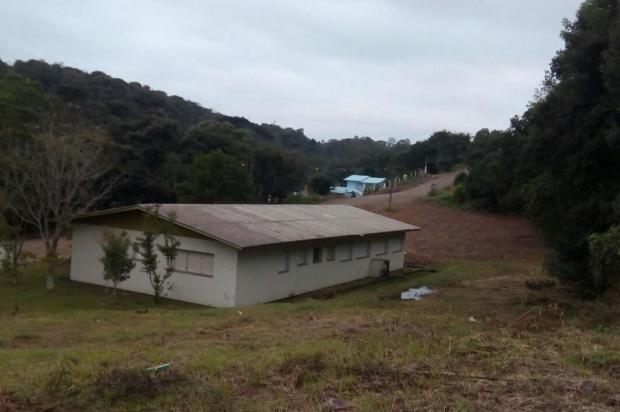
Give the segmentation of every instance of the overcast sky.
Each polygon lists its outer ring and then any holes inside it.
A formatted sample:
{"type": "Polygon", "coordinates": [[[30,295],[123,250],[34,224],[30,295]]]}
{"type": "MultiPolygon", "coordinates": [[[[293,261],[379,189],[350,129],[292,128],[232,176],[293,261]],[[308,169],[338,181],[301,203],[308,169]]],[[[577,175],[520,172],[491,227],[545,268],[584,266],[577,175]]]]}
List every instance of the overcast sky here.
{"type": "Polygon", "coordinates": [[[389,137],[423,139],[436,130],[446,129],[473,133],[482,127],[506,128],[512,116],[523,112],[555,52],[563,46],[559,34],[563,17],[573,19],[581,0],[270,0],[206,0],[56,1],[0,0],[0,59],[8,62],[34,58],[91,71],[100,70],[125,80],[138,82],[197,102],[221,113],[244,116],[253,121],[305,129],[307,135],[319,139],[365,136],[382,139],[389,137]]]}

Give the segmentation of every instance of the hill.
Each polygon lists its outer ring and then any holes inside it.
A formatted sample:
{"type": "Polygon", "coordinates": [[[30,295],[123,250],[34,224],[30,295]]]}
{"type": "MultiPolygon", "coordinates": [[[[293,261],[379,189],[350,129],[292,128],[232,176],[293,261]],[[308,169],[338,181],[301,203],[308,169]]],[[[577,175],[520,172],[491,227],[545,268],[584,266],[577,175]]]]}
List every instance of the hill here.
{"type": "Polygon", "coordinates": [[[107,200],[108,204],[120,205],[141,202],[210,201],[263,201],[269,196],[284,199],[291,191],[300,190],[312,176],[321,175],[333,183],[354,172],[388,176],[423,167],[429,161],[432,169],[447,170],[455,163],[462,161],[469,139],[469,135],[440,132],[424,143],[411,144],[409,140],[376,141],[368,137],[358,137],[321,142],[308,138],[302,129],[285,128],[274,124],[256,124],[245,118],[221,114],[178,96],[171,96],[136,82],[127,82],[98,71],[87,73],[77,69],[38,60],[18,61],[11,65],[0,62],[0,90],[5,90],[4,97],[0,97],[0,109],[7,112],[7,101],[14,110],[5,117],[4,130],[7,122],[19,115],[19,107],[33,108],[42,113],[56,112],[60,106],[82,121],[100,127],[113,146],[118,160],[118,174],[121,182],[107,200]],[[218,180],[223,184],[199,195],[197,188],[218,180]],[[244,190],[228,190],[232,186],[238,186],[244,190]]]}

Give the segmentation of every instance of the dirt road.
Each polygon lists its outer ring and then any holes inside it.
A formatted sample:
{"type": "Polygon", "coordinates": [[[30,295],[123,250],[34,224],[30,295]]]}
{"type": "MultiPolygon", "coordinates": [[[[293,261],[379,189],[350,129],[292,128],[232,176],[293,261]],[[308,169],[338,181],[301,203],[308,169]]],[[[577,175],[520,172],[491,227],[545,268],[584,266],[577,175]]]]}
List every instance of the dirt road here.
{"type": "Polygon", "coordinates": [[[486,213],[442,207],[428,200],[427,195],[433,183],[439,188],[451,185],[456,173],[449,173],[437,177],[419,186],[404,190],[393,194],[392,209],[388,210],[388,194],[372,195],[356,198],[343,198],[330,200],[329,203],[348,204],[391,217],[421,227],[420,231],[408,233],[406,241],[407,262],[411,264],[426,264],[449,259],[484,260],[541,260],[545,252],[543,243],[534,228],[520,217],[486,213]]]}
{"type": "MultiPolygon", "coordinates": [[[[409,204],[415,199],[426,198],[433,184],[440,189],[451,185],[458,172],[439,175],[426,182],[414,187],[400,191],[397,191],[392,194],[392,208],[397,209],[409,204]]],[[[387,209],[389,202],[389,194],[385,193],[383,194],[371,195],[353,198],[343,198],[331,199],[325,203],[344,204],[348,204],[368,210],[372,210],[377,211],[387,209]]]]}

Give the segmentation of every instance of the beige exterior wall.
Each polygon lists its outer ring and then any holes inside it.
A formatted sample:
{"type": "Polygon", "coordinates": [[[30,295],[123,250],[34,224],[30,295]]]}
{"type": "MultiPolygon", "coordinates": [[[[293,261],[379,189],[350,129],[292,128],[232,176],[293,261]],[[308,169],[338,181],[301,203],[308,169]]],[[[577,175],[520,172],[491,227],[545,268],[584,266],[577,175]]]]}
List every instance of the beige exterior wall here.
{"type": "MultiPolygon", "coordinates": [[[[167,298],[219,307],[230,307],[235,305],[235,284],[237,269],[237,250],[219,242],[202,239],[176,236],[181,243],[180,249],[214,254],[213,278],[191,274],[175,272],[170,279],[174,287],[164,293],[167,298]]],[[[100,245],[104,231],[119,232],[123,230],[105,226],[82,224],[75,224],[73,231],[71,269],[71,280],[106,286],[111,286],[111,282],[103,281],[101,258],[103,253],[100,245]]],[[[140,262],[136,262],[136,266],[132,272],[128,280],[119,284],[119,288],[140,293],[153,294],[148,275],[142,272],[140,262]]],[[[125,230],[133,242],[142,233],[134,230],[125,230]]]]}
{"type": "Polygon", "coordinates": [[[345,239],[331,243],[327,241],[308,246],[278,245],[248,249],[239,251],[239,261],[235,294],[237,306],[268,302],[367,277],[370,275],[371,260],[390,260],[390,271],[402,269],[404,260],[403,246],[405,233],[361,237],[355,240],[345,239]],[[313,247],[321,247],[322,259],[321,263],[313,263],[313,247]],[[327,261],[327,246],[333,246],[335,250],[334,261],[327,261]],[[288,252],[288,271],[286,271],[285,256],[288,252]],[[352,259],[348,260],[350,247],[352,251],[352,259]],[[304,253],[306,258],[306,264],[302,265],[304,253]],[[367,250],[370,241],[370,251],[366,254],[367,250]],[[384,249],[387,241],[387,250],[384,249]]]}

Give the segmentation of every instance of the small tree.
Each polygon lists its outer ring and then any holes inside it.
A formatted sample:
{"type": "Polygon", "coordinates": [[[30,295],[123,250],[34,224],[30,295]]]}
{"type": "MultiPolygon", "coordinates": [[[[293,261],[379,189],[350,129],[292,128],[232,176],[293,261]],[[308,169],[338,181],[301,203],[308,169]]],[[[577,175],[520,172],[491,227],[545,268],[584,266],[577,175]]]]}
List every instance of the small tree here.
{"type": "Polygon", "coordinates": [[[136,252],[141,254],[142,258],[142,271],[147,274],[154,292],[154,302],[158,305],[160,297],[166,288],[169,278],[173,275],[176,257],[180,243],[171,233],[172,223],[175,219],[174,215],[170,214],[166,222],[162,220],[156,208],[153,214],[147,224],[147,230],[143,231],[142,236],[137,238],[136,252]],[[159,260],[157,250],[164,258],[163,272],[159,268],[159,260]],[[156,244],[156,240],[161,237],[163,238],[163,244],[156,244]]]}
{"type": "Polygon", "coordinates": [[[124,231],[118,234],[110,233],[104,233],[104,240],[102,244],[104,255],[100,260],[103,265],[103,276],[105,280],[110,280],[113,284],[113,301],[116,301],[117,284],[130,278],[129,272],[136,266],[129,254],[131,242],[124,231]]]}
{"type": "Polygon", "coordinates": [[[332,183],[327,177],[323,176],[314,176],[310,181],[310,187],[315,194],[321,195],[325,195],[329,193],[331,188],[332,183]]]}

